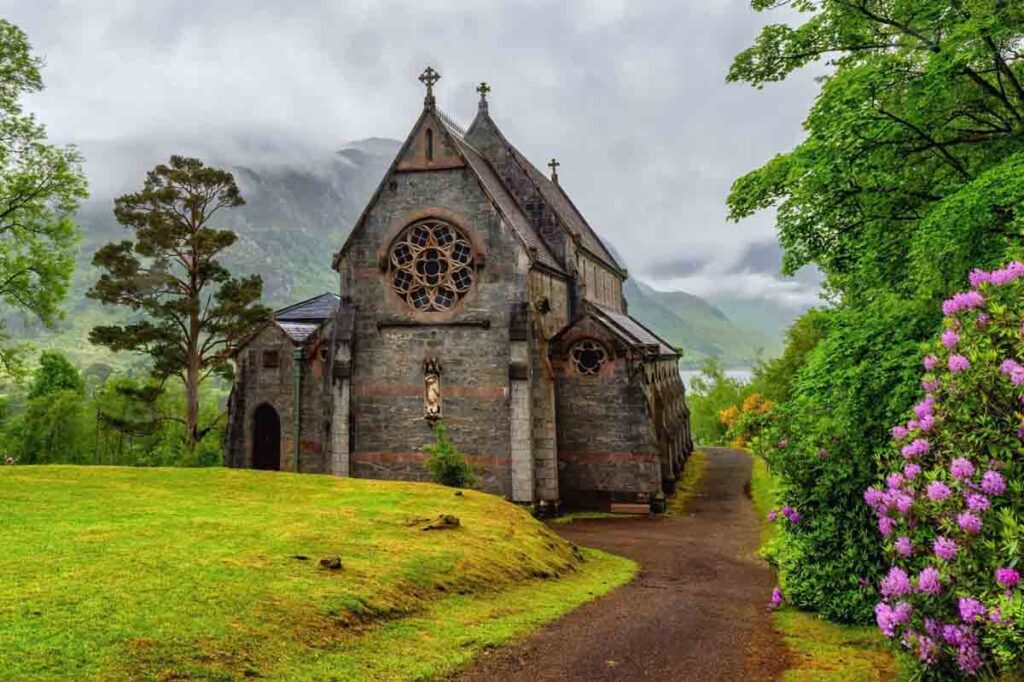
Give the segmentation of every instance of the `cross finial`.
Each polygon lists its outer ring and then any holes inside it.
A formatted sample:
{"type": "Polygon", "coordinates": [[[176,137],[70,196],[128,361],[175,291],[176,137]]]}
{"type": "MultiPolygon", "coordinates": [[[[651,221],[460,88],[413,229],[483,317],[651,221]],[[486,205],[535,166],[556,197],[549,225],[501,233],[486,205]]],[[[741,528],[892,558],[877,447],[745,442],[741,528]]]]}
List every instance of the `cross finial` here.
{"type": "Polygon", "coordinates": [[[417,79],[426,85],[427,91],[424,102],[428,107],[433,105],[435,101],[432,89],[434,84],[440,80],[441,76],[438,72],[428,65],[417,79]]]}
{"type": "Polygon", "coordinates": [[[485,82],[481,82],[476,90],[480,95],[480,108],[486,108],[487,104],[487,94],[491,91],[491,87],[485,82]]]}
{"type": "Polygon", "coordinates": [[[551,168],[551,181],[557,184],[558,182],[557,168],[561,165],[555,158],[552,158],[548,165],[549,168],[551,168]]]}

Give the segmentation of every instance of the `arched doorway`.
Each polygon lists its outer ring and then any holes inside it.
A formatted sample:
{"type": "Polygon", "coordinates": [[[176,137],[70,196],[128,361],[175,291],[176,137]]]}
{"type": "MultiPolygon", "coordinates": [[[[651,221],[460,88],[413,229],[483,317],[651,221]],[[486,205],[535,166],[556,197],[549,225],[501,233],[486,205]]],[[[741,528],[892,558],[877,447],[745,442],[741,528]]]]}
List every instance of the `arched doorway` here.
{"type": "Polygon", "coordinates": [[[280,470],[280,420],[277,412],[271,405],[264,403],[255,410],[253,420],[253,452],[252,465],[253,469],[270,470],[280,470]]]}

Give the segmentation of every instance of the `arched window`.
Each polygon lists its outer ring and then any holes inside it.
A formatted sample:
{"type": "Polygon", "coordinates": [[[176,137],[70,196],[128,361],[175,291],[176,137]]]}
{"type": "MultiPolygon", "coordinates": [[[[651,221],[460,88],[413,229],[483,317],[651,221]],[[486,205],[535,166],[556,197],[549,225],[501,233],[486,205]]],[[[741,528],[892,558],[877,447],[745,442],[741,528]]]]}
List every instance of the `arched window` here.
{"type": "Polygon", "coordinates": [[[577,371],[581,374],[593,375],[598,373],[607,360],[608,354],[603,345],[594,339],[585,339],[575,343],[570,352],[570,356],[577,371]]]}
{"type": "Polygon", "coordinates": [[[425,312],[450,310],[473,286],[475,277],[473,248],[464,234],[452,224],[436,219],[426,219],[414,223],[403,230],[391,245],[388,274],[393,291],[415,310],[425,312]]]}
{"type": "Polygon", "coordinates": [[[426,157],[427,161],[433,161],[434,153],[434,146],[433,133],[432,129],[428,128],[426,132],[426,157]]]}

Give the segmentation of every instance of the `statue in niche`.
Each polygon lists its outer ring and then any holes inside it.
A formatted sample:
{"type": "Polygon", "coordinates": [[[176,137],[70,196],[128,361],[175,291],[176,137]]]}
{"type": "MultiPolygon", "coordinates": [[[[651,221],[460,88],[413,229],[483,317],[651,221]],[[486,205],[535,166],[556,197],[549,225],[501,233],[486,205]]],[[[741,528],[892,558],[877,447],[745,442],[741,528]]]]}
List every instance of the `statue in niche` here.
{"type": "Polygon", "coordinates": [[[425,387],[424,402],[424,418],[430,422],[434,422],[441,418],[442,407],[441,402],[440,375],[440,364],[436,358],[429,358],[424,363],[424,383],[425,387]]]}

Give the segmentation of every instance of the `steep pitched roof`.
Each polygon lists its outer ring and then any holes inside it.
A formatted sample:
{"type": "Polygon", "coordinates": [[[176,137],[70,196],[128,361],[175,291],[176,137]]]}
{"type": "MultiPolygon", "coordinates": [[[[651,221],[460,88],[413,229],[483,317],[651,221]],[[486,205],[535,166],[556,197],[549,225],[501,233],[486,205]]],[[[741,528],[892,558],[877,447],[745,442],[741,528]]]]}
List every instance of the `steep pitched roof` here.
{"type": "Polygon", "coordinates": [[[457,152],[477,179],[485,193],[512,229],[514,234],[527,250],[531,260],[563,275],[567,274],[564,269],[541,238],[487,160],[466,141],[464,131],[451,117],[438,109],[428,107],[423,111],[375,192],[368,202],[341,249],[334,256],[333,265],[336,269],[342,255],[365,220],[367,213],[376,201],[386,181],[396,169],[398,163],[426,118],[431,117],[449,138],[457,152]]]}
{"type": "Polygon", "coordinates": [[[322,321],[333,315],[340,305],[341,301],[339,296],[329,291],[312,298],[291,305],[276,311],[273,315],[274,319],[279,322],[290,321],[322,321]]]}
{"type": "Polygon", "coordinates": [[[506,148],[537,190],[548,207],[574,239],[581,246],[606,265],[621,273],[625,272],[562,188],[537,169],[515,146],[510,143],[489,115],[488,108],[483,105],[464,136],[471,139],[478,135],[494,136],[501,147],[506,148]]]}
{"type": "Polygon", "coordinates": [[[670,344],[632,317],[594,303],[588,303],[595,317],[604,323],[608,327],[631,339],[631,345],[648,346],[657,347],[660,355],[679,355],[678,351],[670,344]]]}

